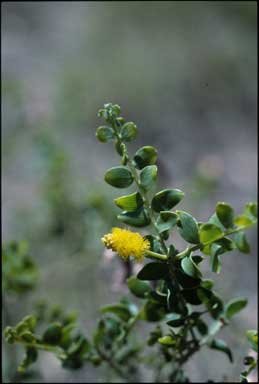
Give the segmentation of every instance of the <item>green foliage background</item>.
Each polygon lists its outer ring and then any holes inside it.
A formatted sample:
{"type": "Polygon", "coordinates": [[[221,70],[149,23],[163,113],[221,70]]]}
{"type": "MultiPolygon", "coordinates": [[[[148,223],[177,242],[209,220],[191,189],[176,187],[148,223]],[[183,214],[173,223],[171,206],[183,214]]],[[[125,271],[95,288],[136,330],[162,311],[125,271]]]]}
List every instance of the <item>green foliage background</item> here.
{"type": "MultiPolygon", "coordinates": [[[[43,3],[2,3],[2,105],[3,241],[27,239],[30,244],[30,252],[41,270],[37,291],[22,298],[12,295],[7,298],[8,308],[13,324],[27,314],[38,296],[46,298],[52,303],[80,311],[80,322],[88,332],[95,326],[99,306],[116,300],[125,289],[111,287],[122,264],[116,260],[105,265],[102,257],[103,247],[98,239],[111,228],[118,210],[111,205],[115,192],[104,184],[103,175],[108,165],[115,165],[113,151],[110,146],[102,146],[96,142],[95,127],[100,124],[95,114],[104,101],[119,102],[126,116],[138,124],[140,133],[135,144],[139,146],[153,144],[159,150],[160,184],[180,188],[186,192],[184,210],[205,221],[213,210],[217,201],[229,201],[239,212],[247,201],[256,199],[256,2],[162,2],[131,2],[43,3]]],[[[197,382],[204,377],[218,378],[219,366],[223,376],[227,371],[231,378],[239,375],[246,346],[243,329],[255,328],[257,323],[257,301],[254,293],[257,287],[255,230],[247,233],[253,249],[250,255],[237,254],[225,259],[224,270],[217,280],[222,295],[228,297],[241,295],[249,297],[249,304],[232,328],[232,334],[223,335],[236,351],[236,366],[230,366],[220,355],[211,366],[204,351],[187,368],[197,382]]],[[[50,369],[42,372],[41,381],[60,380],[103,380],[100,373],[89,367],[80,372],[65,372],[47,355],[43,355],[41,365],[49,364],[50,369]]],[[[9,347],[4,356],[4,363],[8,372],[9,347]]]]}

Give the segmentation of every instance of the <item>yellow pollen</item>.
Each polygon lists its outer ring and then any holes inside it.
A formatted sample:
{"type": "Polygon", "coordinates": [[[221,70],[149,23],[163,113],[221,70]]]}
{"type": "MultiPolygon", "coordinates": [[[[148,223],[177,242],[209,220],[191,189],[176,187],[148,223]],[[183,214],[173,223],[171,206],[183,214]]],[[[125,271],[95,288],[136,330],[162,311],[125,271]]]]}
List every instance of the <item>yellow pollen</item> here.
{"type": "Polygon", "coordinates": [[[145,252],[150,249],[150,245],[149,241],[145,239],[138,233],[123,229],[115,227],[116,228],[112,228],[112,233],[107,234],[103,236],[102,241],[106,248],[111,249],[115,252],[121,257],[125,260],[132,256],[136,259],[137,262],[141,262],[143,260],[145,252]]]}

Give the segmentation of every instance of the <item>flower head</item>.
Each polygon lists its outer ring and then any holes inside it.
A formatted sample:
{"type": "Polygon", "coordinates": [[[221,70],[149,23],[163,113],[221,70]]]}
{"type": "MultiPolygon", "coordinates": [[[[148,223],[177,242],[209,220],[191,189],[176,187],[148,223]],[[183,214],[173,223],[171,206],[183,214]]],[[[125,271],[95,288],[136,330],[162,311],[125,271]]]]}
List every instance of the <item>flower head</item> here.
{"type": "Polygon", "coordinates": [[[112,233],[106,234],[102,239],[103,244],[109,249],[111,249],[116,252],[125,260],[132,256],[137,260],[135,261],[142,262],[145,252],[150,249],[150,245],[149,241],[145,239],[138,233],[123,229],[115,227],[116,228],[112,228],[112,233]]]}

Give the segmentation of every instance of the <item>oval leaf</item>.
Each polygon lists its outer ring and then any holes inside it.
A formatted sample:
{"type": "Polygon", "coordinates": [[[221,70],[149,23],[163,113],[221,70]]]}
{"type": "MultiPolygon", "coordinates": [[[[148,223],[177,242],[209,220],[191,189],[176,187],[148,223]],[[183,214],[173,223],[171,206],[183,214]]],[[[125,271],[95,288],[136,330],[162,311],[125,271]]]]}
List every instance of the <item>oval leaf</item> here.
{"type": "Polygon", "coordinates": [[[168,335],[166,336],[164,336],[158,339],[158,342],[163,345],[167,345],[168,346],[173,345],[177,342],[171,337],[173,336],[168,335]]]}
{"type": "Polygon", "coordinates": [[[135,139],[137,135],[137,126],[132,122],[128,122],[124,124],[121,129],[121,134],[122,140],[127,142],[131,141],[135,139]]]}
{"type": "Polygon", "coordinates": [[[215,225],[211,223],[204,223],[206,224],[202,224],[199,229],[200,239],[201,243],[206,244],[206,243],[210,243],[219,239],[223,236],[223,233],[221,229],[215,225]]]}
{"type": "Polygon", "coordinates": [[[151,262],[153,263],[146,264],[139,273],[138,272],[137,278],[141,280],[157,280],[164,279],[168,276],[169,270],[169,266],[165,263],[155,262],[151,262]]]}
{"type": "Polygon", "coordinates": [[[179,226],[179,232],[182,237],[187,241],[190,243],[198,244],[200,242],[199,235],[199,230],[197,222],[191,215],[186,212],[182,211],[175,211],[178,215],[180,223],[179,226]]]}
{"type": "Polygon", "coordinates": [[[241,232],[236,233],[234,238],[235,242],[236,245],[239,250],[244,253],[250,253],[250,246],[247,240],[245,233],[241,231],[241,232]]]}
{"type": "Polygon", "coordinates": [[[157,151],[154,147],[150,146],[144,146],[137,151],[133,159],[136,167],[139,169],[141,169],[148,165],[152,165],[156,163],[157,159],[157,151]]]}
{"type": "Polygon", "coordinates": [[[114,187],[120,188],[124,188],[129,186],[133,183],[133,178],[131,172],[125,167],[113,167],[108,170],[105,175],[105,180],[106,182],[114,187]]]}
{"type": "Polygon", "coordinates": [[[131,316],[131,313],[129,309],[125,306],[121,304],[116,304],[112,305],[109,305],[105,306],[100,309],[101,313],[112,313],[114,314],[124,321],[128,321],[131,316]]]}
{"type": "Polygon", "coordinates": [[[226,304],[225,311],[226,316],[229,320],[232,317],[244,308],[247,304],[247,299],[243,298],[235,298],[231,300],[226,304]]]}
{"type": "Polygon", "coordinates": [[[133,276],[131,276],[131,277],[127,279],[127,284],[130,291],[136,296],[140,298],[145,298],[148,293],[151,292],[151,288],[149,284],[147,282],[139,280],[139,279],[133,276]]]}
{"type": "Polygon", "coordinates": [[[157,228],[160,234],[161,233],[171,229],[176,225],[178,216],[174,213],[170,211],[161,211],[159,216],[157,220],[157,228]]]}
{"type": "Polygon", "coordinates": [[[140,183],[142,188],[146,191],[147,191],[153,187],[156,182],[157,178],[157,166],[155,165],[150,165],[152,166],[148,166],[144,167],[140,173],[140,183]]]}
{"type": "Polygon", "coordinates": [[[138,209],[140,210],[130,212],[126,211],[121,212],[117,217],[118,220],[124,223],[134,227],[144,227],[150,224],[150,220],[147,215],[146,211],[142,209],[138,209]]]}
{"type": "Polygon", "coordinates": [[[114,136],[114,132],[112,128],[111,127],[101,126],[97,129],[96,134],[96,136],[100,142],[106,143],[107,142],[113,140],[114,136]]]}
{"type": "Polygon", "coordinates": [[[218,218],[223,225],[224,227],[229,228],[233,227],[234,213],[234,211],[232,207],[228,204],[224,202],[219,202],[216,207],[216,213],[218,218]]]}
{"type": "Polygon", "coordinates": [[[177,189],[166,189],[157,193],[154,197],[152,201],[152,208],[157,212],[170,210],[180,202],[184,196],[184,194],[181,190],[177,189]]]}

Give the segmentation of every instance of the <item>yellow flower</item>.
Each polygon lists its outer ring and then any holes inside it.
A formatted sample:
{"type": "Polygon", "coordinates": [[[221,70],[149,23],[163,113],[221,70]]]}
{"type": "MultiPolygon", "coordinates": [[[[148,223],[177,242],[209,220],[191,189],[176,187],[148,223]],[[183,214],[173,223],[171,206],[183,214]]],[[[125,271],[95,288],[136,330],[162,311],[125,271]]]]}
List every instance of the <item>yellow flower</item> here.
{"type": "Polygon", "coordinates": [[[132,256],[139,262],[143,260],[145,252],[150,249],[150,245],[149,241],[145,239],[138,233],[123,229],[115,227],[116,228],[112,228],[112,233],[106,234],[102,239],[103,244],[109,249],[111,249],[116,252],[125,260],[132,256]]]}

